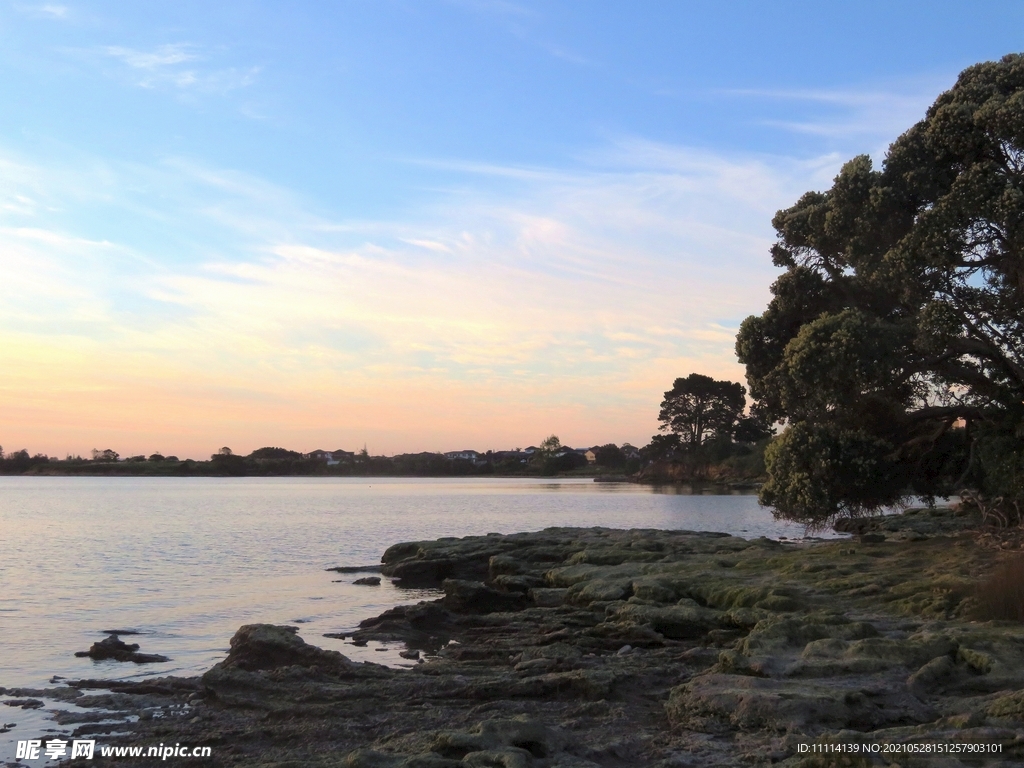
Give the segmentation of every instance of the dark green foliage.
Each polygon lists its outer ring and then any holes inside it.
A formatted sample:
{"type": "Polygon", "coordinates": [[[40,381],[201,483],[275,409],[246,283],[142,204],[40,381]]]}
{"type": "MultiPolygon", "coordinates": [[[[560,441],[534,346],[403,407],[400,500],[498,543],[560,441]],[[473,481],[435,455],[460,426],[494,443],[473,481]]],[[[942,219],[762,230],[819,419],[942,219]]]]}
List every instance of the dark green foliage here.
{"type": "Polygon", "coordinates": [[[768,480],[761,497],[784,517],[816,524],[877,509],[907,494],[948,495],[965,485],[1002,505],[1024,503],[1024,157],[1024,58],[1016,55],[964,70],[953,89],[941,95],[922,120],[892,144],[881,171],[865,156],[848,161],[827,193],[810,192],[772,220],[779,238],[771,253],[775,264],[787,270],[772,287],[773,298],[765,312],[742,323],[736,346],[759,415],[790,425],[766,453],[768,480]]]}
{"type": "Polygon", "coordinates": [[[661,434],[652,436],[650,443],[640,450],[641,455],[647,462],[664,461],[671,461],[679,457],[683,451],[679,434],[673,433],[661,434]]]}
{"type": "Polygon", "coordinates": [[[771,443],[765,453],[765,463],[768,479],[761,490],[761,502],[787,512],[787,516],[813,524],[821,509],[835,510],[842,514],[880,507],[899,499],[903,489],[898,465],[891,458],[894,446],[863,431],[842,428],[831,424],[813,424],[798,421],[771,443]]]}
{"type": "Polygon", "coordinates": [[[4,455],[0,450],[0,472],[7,474],[19,474],[31,471],[38,466],[47,464],[51,460],[46,455],[38,454],[31,456],[27,450],[23,449],[4,455]]]}
{"type": "Polygon", "coordinates": [[[665,392],[659,415],[662,430],[678,434],[682,443],[695,448],[719,434],[731,435],[745,407],[745,390],[739,383],[715,380],[705,375],[692,373],[685,378],[676,379],[672,389],[665,392]]]}
{"type": "Polygon", "coordinates": [[[572,451],[551,457],[548,461],[546,469],[551,468],[555,473],[568,472],[579,469],[587,466],[587,460],[584,455],[572,451]]]}
{"type": "Polygon", "coordinates": [[[603,467],[622,467],[626,462],[626,458],[621,449],[613,443],[601,446],[597,451],[596,460],[597,465],[603,467]]]}
{"type": "MultiPolygon", "coordinates": [[[[676,379],[672,390],[665,393],[659,417],[666,434],[655,435],[640,452],[643,463],[665,466],[652,470],[654,477],[669,477],[676,481],[684,479],[696,480],[719,479],[725,477],[752,479],[762,476],[764,444],[772,431],[763,414],[758,411],[745,416],[746,392],[741,384],[692,373],[688,377],[676,379]]],[[[642,467],[636,460],[637,470],[642,467]]]]}
{"type": "Polygon", "coordinates": [[[733,435],[733,438],[736,443],[747,444],[759,443],[772,435],[772,430],[765,420],[755,413],[749,416],[743,416],[738,419],[733,435]]]}
{"type": "Polygon", "coordinates": [[[298,452],[278,447],[265,447],[255,450],[249,454],[248,458],[255,459],[302,459],[302,454],[298,452]]]}
{"type": "Polygon", "coordinates": [[[243,476],[248,474],[245,458],[231,453],[219,452],[211,456],[210,463],[213,474],[233,476],[243,476]]]}

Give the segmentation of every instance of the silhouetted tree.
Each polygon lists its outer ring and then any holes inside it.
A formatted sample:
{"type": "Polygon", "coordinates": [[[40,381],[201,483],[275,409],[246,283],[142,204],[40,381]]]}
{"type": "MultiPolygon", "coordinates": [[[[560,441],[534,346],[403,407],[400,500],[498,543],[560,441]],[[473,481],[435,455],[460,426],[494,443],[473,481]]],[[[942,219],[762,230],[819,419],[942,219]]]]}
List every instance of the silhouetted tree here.
{"type": "Polygon", "coordinates": [[[791,208],[778,212],[773,221],[779,240],[772,249],[773,263],[786,270],[772,287],[773,297],[765,313],[744,320],[735,345],[759,413],[789,426],[766,451],[767,480],[760,497],[787,518],[822,525],[837,516],[868,513],[911,494],[945,496],[965,486],[1008,511],[1024,510],[1024,56],[1013,55],[965,69],[952,89],[938,97],[923,119],[894,142],[878,172],[866,155],[847,162],[827,192],[808,192],[791,208]]]}
{"type": "Polygon", "coordinates": [[[739,383],[715,380],[705,375],[691,373],[688,377],[676,379],[672,389],[665,392],[659,415],[660,429],[678,434],[682,443],[692,448],[698,447],[711,438],[721,434],[731,435],[745,407],[745,390],[739,383]]]}

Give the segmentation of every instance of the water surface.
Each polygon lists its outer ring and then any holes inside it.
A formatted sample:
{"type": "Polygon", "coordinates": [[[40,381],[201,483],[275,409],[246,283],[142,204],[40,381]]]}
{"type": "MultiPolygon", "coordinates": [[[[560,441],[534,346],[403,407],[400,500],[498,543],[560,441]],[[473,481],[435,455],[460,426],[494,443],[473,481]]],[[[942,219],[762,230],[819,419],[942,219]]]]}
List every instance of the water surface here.
{"type": "MultiPolygon", "coordinates": [[[[230,637],[241,624],[256,622],[296,624],[307,641],[339,650],[356,659],[397,660],[397,649],[357,648],[321,634],[351,630],[359,621],[396,604],[424,599],[422,590],[398,590],[386,581],[377,588],[351,585],[356,576],[327,572],[326,567],[378,563],[383,550],[398,541],[571,526],[634,527],[723,531],[748,537],[802,537],[803,527],[779,523],[749,495],[695,495],[676,488],[543,479],[164,478],[0,477],[0,686],[44,686],[53,674],[69,678],[137,678],[149,675],[198,674],[223,658],[230,637]],[[137,629],[142,652],[171,656],[171,662],[141,666],[76,658],[73,652],[87,649],[107,629],[137,629]]],[[[0,722],[25,720],[21,710],[0,709],[0,722]]]]}

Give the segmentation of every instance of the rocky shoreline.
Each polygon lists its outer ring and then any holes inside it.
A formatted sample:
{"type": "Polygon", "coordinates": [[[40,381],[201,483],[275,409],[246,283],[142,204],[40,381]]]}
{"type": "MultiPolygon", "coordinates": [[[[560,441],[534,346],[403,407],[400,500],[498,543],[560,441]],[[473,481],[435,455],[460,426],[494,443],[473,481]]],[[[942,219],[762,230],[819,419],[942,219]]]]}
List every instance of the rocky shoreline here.
{"type": "MultiPolygon", "coordinates": [[[[978,584],[1020,544],[1016,538],[983,533],[974,518],[938,508],[857,523],[853,539],[798,544],[704,532],[552,528],[541,532],[404,543],[386,550],[380,575],[405,586],[443,586],[444,599],[391,609],[362,623],[350,641],[402,643],[420,663],[408,670],[361,663],[306,643],[289,627],[250,624],[236,632],[226,659],[198,678],[159,678],[141,682],[77,681],[54,689],[1,691],[18,699],[56,698],[86,709],[64,715],[80,737],[108,733],[105,744],[177,743],[212,747],[213,755],[201,764],[232,766],[345,766],[349,768],[585,768],[621,766],[860,765],[1024,765],[1024,627],[1018,623],[971,620],[978,584]],[[801,753],[811,745],[985,744],[999,753],[801,753]],[[133,724],[99,724],[111,710],[139,717],[133,724]]],[[[120,758],[104,764],[145,765],[151,759],[120,758]]]]}

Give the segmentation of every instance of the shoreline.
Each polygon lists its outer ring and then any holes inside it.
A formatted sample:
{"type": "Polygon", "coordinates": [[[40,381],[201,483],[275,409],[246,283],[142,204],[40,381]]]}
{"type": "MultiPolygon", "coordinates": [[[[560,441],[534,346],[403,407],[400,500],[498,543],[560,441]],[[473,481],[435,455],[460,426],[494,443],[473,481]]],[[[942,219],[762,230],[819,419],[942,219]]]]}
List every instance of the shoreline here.
{"type": "MultiPolygon", "coordinates": [[[[344,765],[352,768],[484,766],[571,767],[626,765],[750,765],[750,761],[815,766],[796,750],[800,743],[984,741],[1001,744],[1000,765],[1024,758],[1024,629],[1018,624],[969,621],[974,585],[1006,554],[979,536],[975,521],[939,509],[871,519],[854,539],[796,544],[680,530],[554,529],[531,533],[396,544],[384,553],[382,575],[407,586],[444,586],[444,599],[391,609],[362,622],[350,641],[402,642],[423,661],[406,671],[355,662],[307,644],[287,628],[252,624],[236,632],[229,657],[198,678],[158,678],[130,684],[83,680],[45,693],[88,708],[107,707],[140,717],[125,736],[107,739],[120,744],[171,742],[211,745],[215,765],[344,765]]],[[[101,727],[82,720],[76,731],[103,739],[101,727]]],[[[16,689],[4,695],[31,698],[32,690],[16,689]]]]}

